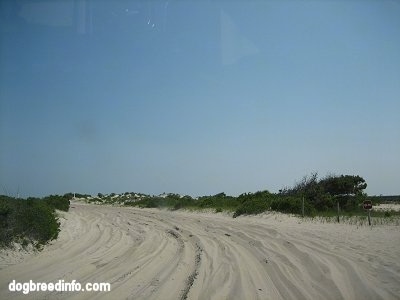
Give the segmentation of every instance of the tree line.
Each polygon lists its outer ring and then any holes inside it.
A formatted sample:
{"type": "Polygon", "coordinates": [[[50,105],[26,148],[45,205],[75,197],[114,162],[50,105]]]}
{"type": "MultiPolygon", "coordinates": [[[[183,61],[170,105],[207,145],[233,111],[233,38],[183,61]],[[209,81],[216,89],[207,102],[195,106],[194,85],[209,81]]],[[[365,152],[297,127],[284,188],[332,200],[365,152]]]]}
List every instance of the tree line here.
{"type": "Polygon", "coordinates": [[[169,194],[165,197],[153,196],[148,196],[138,201],[132,202],[126,202],[125,205],[129,205],[143,207],[164,207],[172,209],[189,208],[213,208],[218,212],[224,210],[229,210],[234,211],[234,217],[244,214],[257,214],[269,210],[277,211],[285,213],[301,214],[304,210],[305,215],[312,216],[319,212],[323,212],[335,210],[338,202],[342,210],[347,211],[352,211],[360,209],[360,205],[367,197],[365,191],[367,184],[363,178],[357,175],[329,175],[319,180],[317,173],[312,173],[311,175],[305,176],[292,187],[284,187],[277,193],[272,193],[267,190],[250,193],[244,193],[236,197],[228,196],[224,193],[220,193],[210,196],[204,196],[194,199],[189,196],[182,197],[176,194],[169,194]]]}
{"type": "MultiPolygon", "coordinates": [[[[140,200],[127,201],[135,193],[125,193],[123,199],[125,205],[144,207],[162,207],[174,210],[184,208],[213,209],[217,212],[228,210],[233,212],[233,217],[245,214],[256,214],[271,210],[285,213],[298,214],[313,216],[321,212],[335,211],[338,202],[341,210],[351,212],[361,210],[360,205],[367,196],[365,191],[367,184],[363,178],[357,175],[329,175],[319,180],[316,172],[310,175],[305,176],[291,187],[284,187],[277,193],[272,193],[267,190],[250,193],[244,193],[236,197],[227,195],[223,192],[215,195],[194,198],[171,193],[163,196],[151,196],[140,194],[140,200]]],[[[33,243],[39,247],[50,240],[57,238],[60,225],[55,209],[68,211],[74,194],[69,193],[62,196],[52,195],[42,198],[36,198],[18,199],[0,195],[0,246],[7,246],[16,241],[25,244],[33,243]]],[[[91,195],[79,194],[74,195],[79,198],[86,198],[91,195]]],[[[118,201],[119,198],[107,197],[108,201],[118,201]]],[[[97,198],[91,199],[102,201],[100,192],[97,198]]]]}

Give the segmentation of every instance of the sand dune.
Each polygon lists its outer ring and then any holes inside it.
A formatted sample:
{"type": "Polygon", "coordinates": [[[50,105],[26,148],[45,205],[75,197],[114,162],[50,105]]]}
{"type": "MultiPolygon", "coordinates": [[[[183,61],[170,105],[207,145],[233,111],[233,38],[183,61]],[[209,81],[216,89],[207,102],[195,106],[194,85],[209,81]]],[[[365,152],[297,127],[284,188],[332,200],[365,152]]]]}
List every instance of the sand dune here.
{"type": "Polygon", "coordinates": [[[89,298],[104,299],[400,299],[400,231],[398,226],[360,227],[342,224],[318,224],[279,214],[266,214],[258,216],[233,218],[220,214],[192,213],[90,205],[74,203],[70,211],[65,214],[59,239],[46,247],[43,251],[13,265],[8,265],[3,256],[0,265],[0,299],[14,299],[27,298],[21,293],[8,293],[8,283],[14,279],[18,282],[26,282],[31,279],[37,282],[54,282],[58,280],[86,282],[111,282],[111,293],[90,292],[38,292],[29,294],[29,298],[40,299],[85,299],[89,298]]]}

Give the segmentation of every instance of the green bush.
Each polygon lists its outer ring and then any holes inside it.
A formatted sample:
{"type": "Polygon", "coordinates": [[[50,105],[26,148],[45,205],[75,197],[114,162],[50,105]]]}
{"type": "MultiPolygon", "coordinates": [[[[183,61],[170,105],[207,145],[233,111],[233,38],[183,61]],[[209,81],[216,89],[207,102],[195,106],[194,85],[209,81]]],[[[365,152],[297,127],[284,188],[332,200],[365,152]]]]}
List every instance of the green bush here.
{"type": "Polygon", "coordinates": [[[59,230],[59,223],[54,211],[53,207],[49,206],[45,201],[41,200],[35,200],[33,201],[21,206],[21,210],[16,213],[16,217],[18,221],[18,231],[24,236],[28,237],[29,239],[37,241],[42,244],[50,240],[57,238],[59,230]]]}
{"type": "MultiPolygon", "coordinates": [[[[285,196],[287,197],[278,197],[272,201],[271,206],[272,210],[284,213],[297,214],[301,215],[302,214],[302,210],[303,200],[302,198],[290,196],[285,196]]],[[[307,200],[305,200],[304,203],[304,211],[305,215],[311,216],[315,216],[316,210],[312,204],[307,200]]]]}
{"type": "Polygon", "coordinates": [[[234,218],[240,215],[247,214],[258,214],[268,210],[269,206],[269,202],[265,200],[249,200],[251,201],[247,201],[239,206],[235,211],[233,216],[234,218]]]}
{"type": "Polygon", "coordinates": [[[35,198],[21,199],[17,199],[5,196],[0,196],[0,246],[4,247],[9,245],[14,241],[19,241],[25,244],[29,241],[39,244],[44,244],[48,241],[57,238],[59,231],[59,223],[55,212],[54,201],[50,205],[48,200],[35,198]]]}
{"type": "Polygon", "coordinates": [[[47,204],[55,209],[61,210],[64,211],[68,211],[70,206],[70,200],[66,196],[52,195],[51,195],[44,198],[43,199],[47,204]]]}
{"type": "Polygon", "coordinates": [[[235,209],[240,203],[236,197],[227,196],[223,193],[219,193],[219,194],[212,196],[205,196],[201,197],[197,200],[196,205],[197,206],[201,208],[216,208],[235,209]]]}
{"type": "Polygon", "coordinates": [[[150,196],[135,202],[130,205],[134,206],[138,206],[142,208],[157,208],[168,207],[172,208],[173,207],[177,204],[177,200],[168,198],[156,197],[150,197],[150,196]]]}
{"type": "Polygon", "coordinates": [[[238,197],[240,204],[236,209],[233,216],[234,218],[240,215],[245,214],[258,214],[263,212],[269,209],[272,202],[275,196],[267,191],[259,192],[253,193],[243,194],[238,197]]]}
{"type": "Polygon", "coordinates": [[[281,198],[274,200],[271,204],[271,209],[277,211],[285,213],[296,213],[298,214],[302,212],[302,199],[291,197],[281,197],[281,198]]]}

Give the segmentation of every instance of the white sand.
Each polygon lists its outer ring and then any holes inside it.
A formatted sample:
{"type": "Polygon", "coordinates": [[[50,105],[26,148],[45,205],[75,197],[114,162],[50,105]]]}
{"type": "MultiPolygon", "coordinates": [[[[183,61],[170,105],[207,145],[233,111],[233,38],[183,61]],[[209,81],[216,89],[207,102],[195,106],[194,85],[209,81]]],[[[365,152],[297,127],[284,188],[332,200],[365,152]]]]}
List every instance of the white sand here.
{"type": "Polygon", "coordinates": [[[69,213],[64,214],[65,218],[59,238],[41,252],[27,257],[13,265],[0,261],[0,299],[26,299],[22,293],[8,293],[8,283],[14,279],[18,282],[26,282],[31,279],[38,282],[54,282],[58,280],[86,282],[110,282],[112,291],[108,293],[85,292],[45,293],[31,293],[28,299],[89,299],[193,299],[400,299],[400,227],[393,226],[360,227],[342,224],[318,224],[279,214],[266,214],[233,219],[222,214],[180,212],[89,205],[74,203],[69,213]]]}
{"type": "Polygon", "coordinates": [[[373,206],[373,210],[380,211],[400,211],[400,204],[391,204],[385,203],[387,204],[381,204],[377,206],[373,206]]]}

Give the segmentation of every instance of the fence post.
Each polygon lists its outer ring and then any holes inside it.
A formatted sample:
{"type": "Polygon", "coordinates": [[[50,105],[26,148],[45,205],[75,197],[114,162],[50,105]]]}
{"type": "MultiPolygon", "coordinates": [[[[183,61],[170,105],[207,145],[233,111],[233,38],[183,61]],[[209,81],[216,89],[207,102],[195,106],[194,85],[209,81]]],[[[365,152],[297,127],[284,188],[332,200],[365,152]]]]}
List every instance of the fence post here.
{"type": "Polygon", "coordinates": [[[368,218],[369,226],[371,226],[370,210],[372,209],[368,209],[368,218]]]}
{"type": "Polygon", "coordinates": [[[339,204],[339,200],[337,200],[337,222],[340,223],[339,214],[340,209],[339,204]]]}

